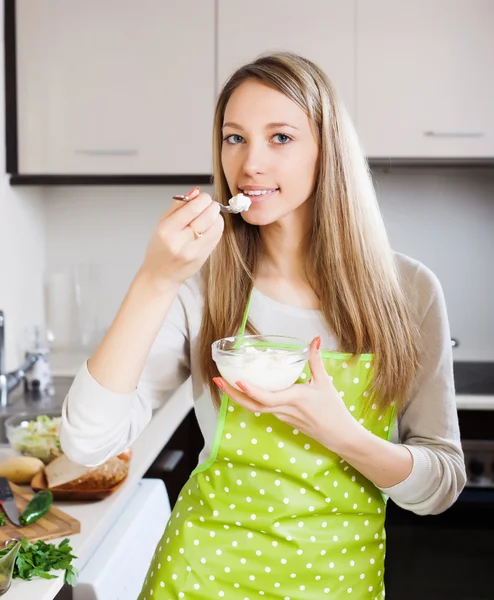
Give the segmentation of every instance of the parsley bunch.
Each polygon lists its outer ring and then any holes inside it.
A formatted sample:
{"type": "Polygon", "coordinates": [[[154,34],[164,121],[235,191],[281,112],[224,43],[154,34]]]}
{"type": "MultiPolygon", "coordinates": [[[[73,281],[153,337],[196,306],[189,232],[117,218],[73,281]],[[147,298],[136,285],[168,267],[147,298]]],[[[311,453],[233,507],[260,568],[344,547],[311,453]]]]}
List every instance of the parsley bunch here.
{"type": "MultiPolygon", "coordinates": [[[[78,570],[70,564],[76,557],[71,554],[72,549],[69,543],[69,539],[65,538],[58,546],[39,540],[31,544],[24,536],[16,559],[13,574],[13,578],[20,578],[29,581],[34,577],[39,577],[47,579],[52,579],[58,576],[50,574],[50,570],[64,570],[64,582],[74,587],[77,582],[78,570]]],[[[0,557],[6,554],[10,548],[0,549],[0,557]]]]}

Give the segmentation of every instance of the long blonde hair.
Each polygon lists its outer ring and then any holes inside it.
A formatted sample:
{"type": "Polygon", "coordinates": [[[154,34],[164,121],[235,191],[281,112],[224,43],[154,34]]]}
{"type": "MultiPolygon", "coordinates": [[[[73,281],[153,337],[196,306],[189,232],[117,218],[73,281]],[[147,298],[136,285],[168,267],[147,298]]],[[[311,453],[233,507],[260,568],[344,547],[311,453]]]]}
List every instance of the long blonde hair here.
{"type": "MultiPolygon", "coordinates": [[[[221,164],[222,128],[226,105],[234,90],[246,80],[253,79],[268,85],[285,95],[301,107],[315,125],[319,139],[319,163],[313,198],[314,206],[310,245],[306,260],[307,277],[319,299],[326,322],[339,342],[339,350],[357,356],[371,351],[375,355],[373,384],[369,400],[384,408],[395,400],[401,408],[412,385],[418,364],[418,339],[413,317],[399,282],[392,253],[378,206],[369,170],[352,123],[327,76],[312,62],[294,54],[282,52],[263,56],[237,70],[224,85],[216,105],[213,136],[213,163],[215,194],[218,201],[227,205],[230,193],[221,164]]],[[[226,215],[223,238],[202,269],[205,301],[199,343],[202,374],[211,391],[216,407],[220,403],[218,390],[211,379],[219,374],[211,355],[211,345],[215,340],[236,334],[254,284],[262,251],[258,226],[251,226],[238,216],[226,215]]],[[[248,331],[255,332],[253,326],[248,322],[248,331]]]]}

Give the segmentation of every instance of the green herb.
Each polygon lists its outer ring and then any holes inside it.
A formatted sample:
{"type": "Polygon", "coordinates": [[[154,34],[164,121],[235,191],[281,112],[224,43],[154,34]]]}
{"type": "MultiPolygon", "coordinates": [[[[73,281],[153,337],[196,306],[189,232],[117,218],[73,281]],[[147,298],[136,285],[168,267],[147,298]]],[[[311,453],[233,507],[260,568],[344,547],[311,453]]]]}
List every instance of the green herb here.
{"type": "Polygon", "coordinates": [[[0,526],[5,526],[6,524],[6,516],[4,512],[0,511],[0,526]]]}
{"type": "MultiPolygon", "coordinates": [[[[13,573],[13,578],[18,578],[30,581],[34,577],[40,577],[46,579],[52,579],[58,577],[49,573],[53,570],[64,570],[64,582],[74,587],[77,582],[78,570],[70,564],[76,557],[71,554],[72,549],[69,543],[69,539],[65,538],[57,547],[55,544],[47,543],[41,540],[31,543],[24,536],[16,560],[13,573]]],[[[10,548],[0,549],[0,557],[6,554],[10,548]]]]}

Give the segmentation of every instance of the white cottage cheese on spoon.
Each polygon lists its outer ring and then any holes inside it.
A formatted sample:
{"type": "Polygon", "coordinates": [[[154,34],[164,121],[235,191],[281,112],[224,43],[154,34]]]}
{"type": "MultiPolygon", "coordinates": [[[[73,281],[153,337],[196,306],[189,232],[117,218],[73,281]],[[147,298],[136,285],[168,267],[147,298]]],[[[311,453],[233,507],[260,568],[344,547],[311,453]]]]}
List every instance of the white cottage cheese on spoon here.
{"type": "Polygon", "coordinates": [[[251,200],[246,196],[241,193],[236,195],[229,200],[229,205],[235,210],[239,212],[248,211],[251,204],[251,200]]]}

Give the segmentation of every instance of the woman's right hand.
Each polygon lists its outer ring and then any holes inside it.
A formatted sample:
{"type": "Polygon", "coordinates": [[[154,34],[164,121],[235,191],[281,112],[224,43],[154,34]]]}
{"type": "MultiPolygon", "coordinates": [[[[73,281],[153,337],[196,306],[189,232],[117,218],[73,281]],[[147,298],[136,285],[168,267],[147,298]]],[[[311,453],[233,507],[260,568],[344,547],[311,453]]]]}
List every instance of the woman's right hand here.
{"type": "Polygon", "coordinates": [[[219,210],[219,206],[207,193],[200,193],[200,188],[197,187],[186,195],[192,199],[188,202],[174,201],[171,207],[164,213],[155,230],[148,245],[144,261],[139,271],[159,285],[179,285],[198,271],[220,241],[224,227],[224,222],[219,210]]]}

